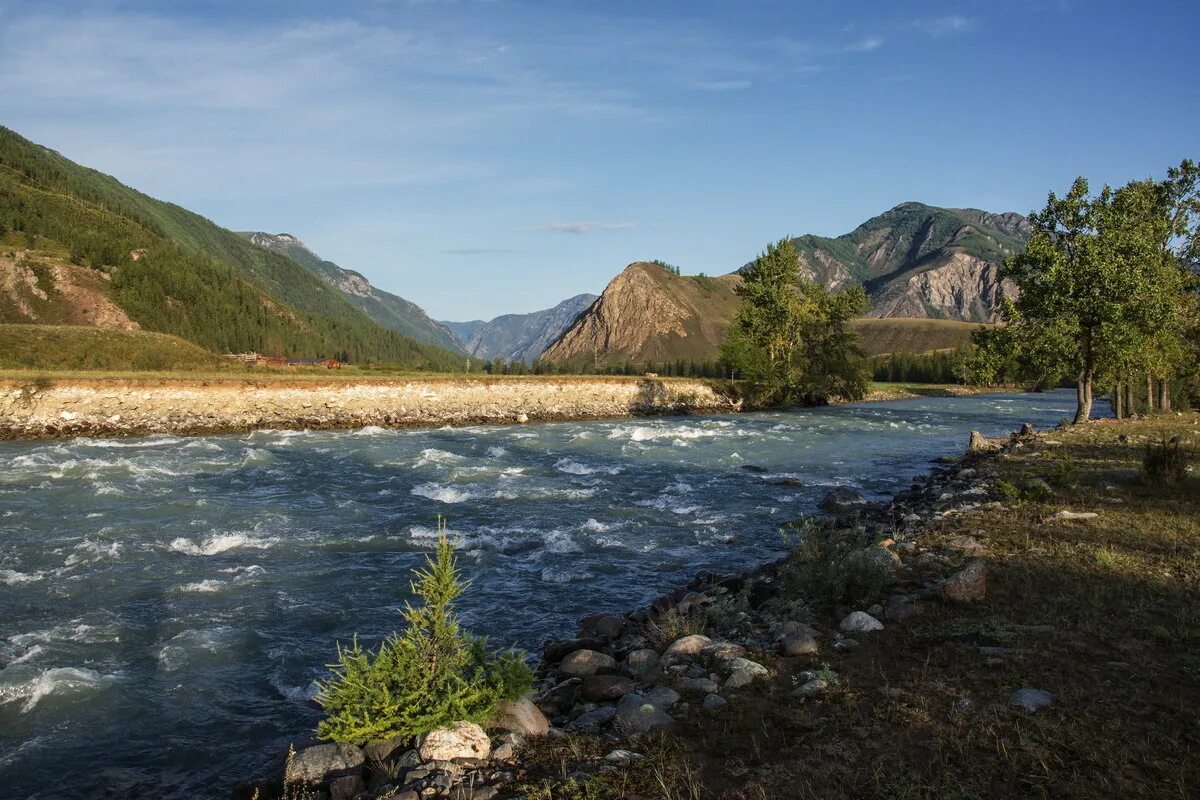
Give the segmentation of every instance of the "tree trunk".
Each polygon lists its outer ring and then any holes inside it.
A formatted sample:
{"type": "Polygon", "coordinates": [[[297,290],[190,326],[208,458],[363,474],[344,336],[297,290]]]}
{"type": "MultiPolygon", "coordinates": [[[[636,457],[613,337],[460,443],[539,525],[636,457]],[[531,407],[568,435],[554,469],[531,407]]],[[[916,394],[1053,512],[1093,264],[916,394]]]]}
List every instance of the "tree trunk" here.
{"type": "Polygon", "coordinates": [[[1134,396],[1133,391],[1133,387],[1131,382],[1126,382],[1123,386],[1124,395],[1125,395],[1124,405],[1127,417],[1133,416],[1135,412],[1134,396]]]}
{"type": "Polygon", "coordinates": [[[1087,421],[1090,417],[1092,401],[1092,375],[1088,372],[1080,374],[1077,380],[1077,408],[1073,424],[1079,424],[1087,421]]]}
{"type": "Polygon", "coordinates": [[[1115,417],[1119,420],[1124,418],[1123,389],[1122,383],[1118,381],[1113,387],[1111,403],[1115,417]]]}
{"type": "Polygon", "coordinates": [[[1148,373],[1146,378],[1147,382],[1147,414],[1153,414],[1155,407],[1154,382],[1153,377],[1148,373]]]}
{"type": "Polygon", "coordinates": [[[1166,379],[1160,379],[1158,382],[1158,403],[1159,409],[1163,412],[1169,412],[1171,407],[1170,394],[1170,382],[1166,379]]]}

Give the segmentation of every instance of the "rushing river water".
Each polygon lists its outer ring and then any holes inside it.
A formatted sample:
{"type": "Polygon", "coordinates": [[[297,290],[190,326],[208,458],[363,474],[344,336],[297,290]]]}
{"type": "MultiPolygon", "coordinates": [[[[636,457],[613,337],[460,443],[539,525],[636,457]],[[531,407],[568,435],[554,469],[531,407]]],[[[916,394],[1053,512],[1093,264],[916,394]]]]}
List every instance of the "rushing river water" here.
{"type": "Polygon", "coordinates": [[[466,624],[498,643],[536,648],[547,636],[572,634],[576,617],[590,611],[628,609],[684,582],[701,567],[729,572],[758,563],[782,549],[778,524],[812,510],[829,487],[846,483],[877,497],[902,489],[937,456],[962,451],[969,429],[1000,435],[1029,420],[1040,426],[1056,423],[1074,407],[1071,392],[916,400],[776,413],[430,430],[327,432],[266,431],[243,435],[0,444],[0,784],[6,797],[66,798],[117,797],[189,798],[224,797],[234,780],[261,774],[290,739],[315,725],[318,713],[308,701],[312,682],[332,658],[334,643],[358,633],[371,644],[398,624],[396,610],[409,596],[408,569],[420,563],[436,539],[436,515],[445,515],[471,584],[460,605],[466,624]]]}

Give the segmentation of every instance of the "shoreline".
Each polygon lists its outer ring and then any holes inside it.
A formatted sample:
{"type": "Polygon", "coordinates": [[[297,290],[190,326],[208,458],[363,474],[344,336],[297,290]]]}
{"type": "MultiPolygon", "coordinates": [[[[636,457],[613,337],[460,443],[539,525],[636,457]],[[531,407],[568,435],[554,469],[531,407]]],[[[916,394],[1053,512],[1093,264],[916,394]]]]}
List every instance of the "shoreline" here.
{"type": "MultiPolygon", "coordinates": [[[[708,379],[538,376],[495,378],[436,377],[377,380],[289,380],[152,378],[0,380],[0,442],[163,434],[186,436],[240,433],[263,429],[296,430],[342,430],[368,427],[405,428],[580,421],[656,416],[734,413],[750,410],[733,382],[708,379]]],[[[898,384],[894,387],[876,384],[863,402],[978,395],[1005,389],[978,389],[962,386],[898,384]]]]}
{"type": "MultiPolygon", "coordinates": [[[[420,742],[394,741],[381,746],[411,770],[388,797],[422,797],[429,780],[446,776],[450,796],[469,781],[481,797],[524,797],[525,781],[512,786],[509,772],[537,774],[549,761],[551,770],[538,778],[545,784],[567,784],[612,774],[613,764],[627,768],[643,755],[613,756],[640,749],[658,731],[678,731],[677,721],[719,718],[742,692],[767,681],[769,667],[778,657],[793,658],[856,648],[868,627],[851,630],[820,618],[830,605],[814,595],[788,596],[786,571],[796,555],[794,551],[733,575],[702,571],[685,585],[667,591],[642,607],[622,610],[596,609],[578,620],[578,630],[568,638],[546,641],[536,656],[535,694],[505,710],[501,722],[489,727],[496,742],[491,762],[468,759],[462,767],[440,760],[421,764],[420,742]],[[697,631],[680,630],[665,640],[655,634],[653,619],[674,615],[684,619],[698,611],[705,620],[697,631]],[[561,747],[579,757],[579,736],[599,744],[590,768],[563,775],[561,747]],[[730,624],[713,622],[720,607],[729,605],[741,620],[730,624]]],[[[859,493],[832,491],[822,503],[823,515],[814,519],[838,545],[843,560],[885,572],[884,585],[896,585],[901,562],[920,551],[915,542],[944,514],[987,510],[1000,504],[975,499],[978,470],[1012,450],[1040,442],[1046,433],[1023,431],[1001,439],[985,440],[985,451],[972,451],[964,441],[962,457],[952,462],[934,462],[912,487],[875,503],[859,493]],[[948,490],[959,495],[960,506],[945,510],[948,490]]],[[[885,606],[874,604],[867,610],[892,624],[914,616],[927,606],[957,600],[943,585],[956,585],[976,560],[967,553],[924,574],[925,587],[885,606]]],[[[280,784],[282,775],[272,779],[243,782],[233,789],[234,799],[280,784]]],[[[824,689],[826,666],[795,692],[793,697],[807,697],[824,689]]],[[[852,606],[831,604],[834,618],[850,618],[852,606]]],[[[366,747],[365,776],[378,767],[366,747]]]]}

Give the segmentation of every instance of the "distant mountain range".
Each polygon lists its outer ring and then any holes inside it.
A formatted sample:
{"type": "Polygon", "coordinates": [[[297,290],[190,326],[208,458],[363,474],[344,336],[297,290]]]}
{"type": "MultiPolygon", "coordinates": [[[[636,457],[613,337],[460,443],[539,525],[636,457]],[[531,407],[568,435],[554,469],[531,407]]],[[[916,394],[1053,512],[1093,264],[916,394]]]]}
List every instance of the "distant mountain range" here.
{"type": "Polygon", "coordinates": [[[598,297],[592,294],[580,294],[563,301],[552,308],[530,313],[502,315],[489,321],[478,320],[465,322],[443,321],[439,323],[452,333],[458,345],[468,353],[481,359],[492,360],[498,358],[506,362],[520,362],[531,365],[598,297]]]}
{"type": "MultiPolygon", "coordinates": [[[[613,279],[600,296],[580,294],[542,311],[467,322],[435,322],[413,302],[374,287],[363,275],[320,258],[292,234],[234,233],[176,205],[156,200],[0,126],[0,323],[67,323],[174,334],[216,352],[253,350],[294,356],[329,356],[439,370],[460,370],[464,353],[483,359],[532,362],[538,359],[593,367],[612,362],[712,361],[737,308],[740,270],[719,277],[681,276],[655,262],[634,262],[613,279]]],[[[951,345],[966,338],[971,323],[995,321],[998,302],[1016,290],[997,276],[1003,258],[1024,248],[1031,226],[1020,214],[934,207],[910,201],[870,219],[848,234],[834,238],[811,235],[796,237],[798,274],[836,289],[861,283],[871,300],[870,318],[917,318],[945,324],[860,327],[871,349],[951,345]]]]}
{"type": "MultiPolygon", "coordinates": [[[[872,304],[867,316],[880,319],[909,318],[969,322],[995,322],[999,302],[1005,295],[1015,295],[1015,287],[999,279],[998,270],[1005,256],[1022,251],[1030,233],[1029,223],[1016,213],[994,214],[972,209],[943,209],[910,201],[869,220],[850,233],[834,238],[807,235],[794,238],[798,253],[797,270],[802,277],[838,290],[858,283],[866,289],[872,304]]],[[[633,262],[612,280],[601,295],[542,355],[547,361],[583,365],[629,361],[637,363],[683,360],[714,361],[724,334],[736,311],[740,270],[720,277],[680,276],[654,263],[633,262]]],[[[942,325],[938,341],[965,341],[971,327],[942,325]]],[[[873,350],[885,345],[886,338],[873,331],[873,350]]]]}
{"type": "Polygon", "coordinates": [[[286,233],[272,234],[261,232],[246,232],[241,234],[260,247],[282,253],[311,271],[337,290],[352,304],[382,326],[409,336],[418,341],[457,351],[462,350],[461,346],[446,328],[435,322],[415,303],[375,287],[361,273],[341,267],[335,263],[320,258],[297,237],[286,233]]]}

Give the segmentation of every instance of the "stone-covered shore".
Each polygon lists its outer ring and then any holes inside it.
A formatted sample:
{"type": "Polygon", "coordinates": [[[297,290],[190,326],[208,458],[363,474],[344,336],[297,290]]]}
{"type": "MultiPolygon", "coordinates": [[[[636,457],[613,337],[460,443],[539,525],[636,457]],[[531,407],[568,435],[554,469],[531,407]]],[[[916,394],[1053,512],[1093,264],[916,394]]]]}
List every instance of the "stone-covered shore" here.
{"type": "Polygon", "coordinates": [[[497,379],[316,380],[294,381],[235,379],[206,381],[186,380],[68,380],[45,382],[0,381],[0,440],[157,434],[190,435],[241,432],[257,429],[346,429],[368,427],[424,427],[596,419],[671,413],[715,413],[741,411],[742,402],[737,393],[721,382],[686,379],[564,378],[513,378],[497,379]]]}
{"type": "MultiPolygon", "coordinates": [[[[0,441],[158,434],[191,435],[244,432],[259,429],[351,429],[372,426],[396,428],[604,419],[665,414],[731,413],[750,409],[732,383],[720,381],[680,378],[573,377],[569,378],[521,377],[475,379],[434,377],[390,380],[367,380],[139,379],[0,380],[0,441]]],[[[904,399],[919,396],[903,385],[872,390],[867,401],[904,399]]],[[[920,394],[953,396],[979,393],[967,387],[925,387],[920,394]]]]}
{"type": "MultiPolygon", "coordinates": [[[[631,768],[646,737],[699,719],[716,722],[773,672],[770,666],[781,661],[813,663],[820,654],[857,649],[862,639],[887,626],[901,626],[931,606],[975,603],[987,594],[988,574],[979,542],[966,538],[933,551],[918,542],[924,533],[948,515],[1001,510],[1003,505],[989,487],[989,460],[996,454],[1034,445],[1040,438],[1028,425],[1008,440],[987,441],[972,435],[974,450],[962,459],[947,459],[888,502],[872,503],[854,490],[833,490],[822,503],[826,519],[805,522],[807,535],[828,542],[823,570],[870,586],[874,601],[853,606],[821,597],[808,580],[830,577],[803,571],[813,556],[793,554],[744,574],[722,575],[703,570],[687,585],[656,598],[648,607],[629,611],[601,610],[581,618],[574,636],[543,645],[534,695],[509,705],[487,730],[466,722],[421,738],[359,748],[342,744],[317,744],[300,750],[288,763],[287,774],[239,785],[232,795],[237,800],[276,798],[284,785],[305,785],[311,796],[336,800],[458,798],[518,798],[528,796],[523,786],[585,781],[597,774],[631,768]],[[546,742],[579,735],[600,743],[603,757],[581,757],[550,775],[538,773],[536,753],[546,742]]],[[[838,676],[825,668],[800,672],[792,696],[798,703],[836,686],[838,676]]],[[[1042,702],[1032,688],[1020,702],[1042,702]]]]}

